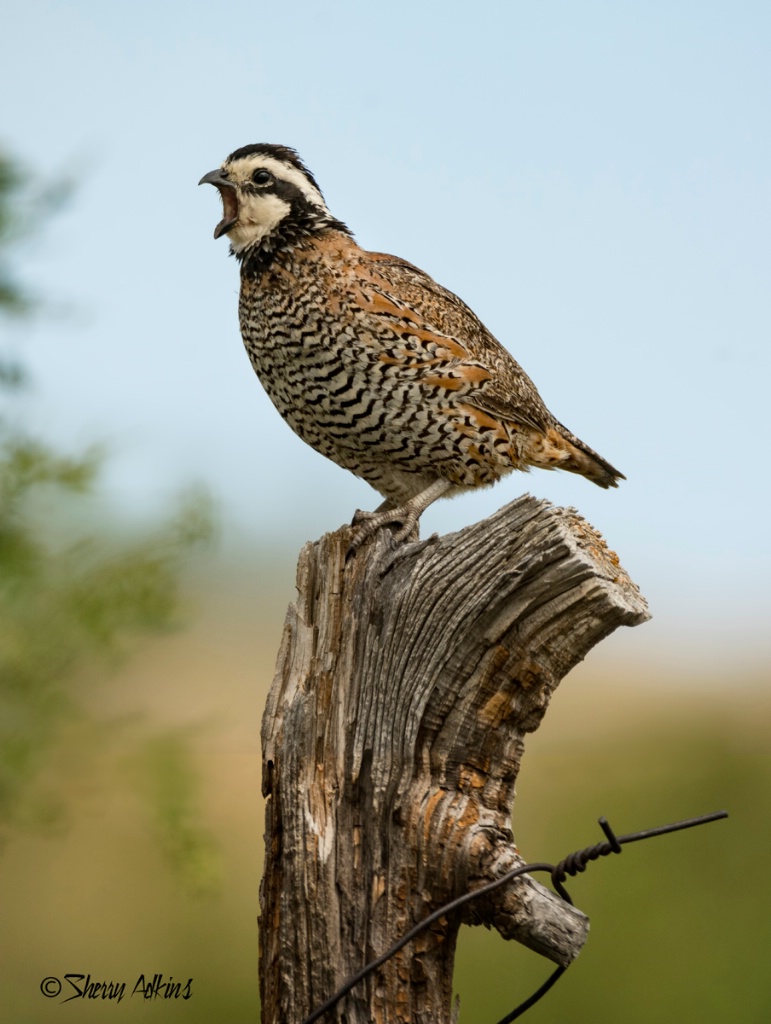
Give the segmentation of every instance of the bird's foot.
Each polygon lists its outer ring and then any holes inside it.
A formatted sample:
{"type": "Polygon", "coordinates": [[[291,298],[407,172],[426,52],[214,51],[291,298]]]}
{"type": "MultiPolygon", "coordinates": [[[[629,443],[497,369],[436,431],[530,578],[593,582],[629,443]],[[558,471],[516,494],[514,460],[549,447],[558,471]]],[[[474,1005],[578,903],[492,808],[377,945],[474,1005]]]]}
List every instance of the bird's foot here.
{"type": "Polygon", "coordinates": [[[398,524],[399,528],[392,537],[397,544],[406,541],[415,541],[419,540],[418,523],[422,512],[435,500],[447,491],[451,486],[450,482],[441,479],[435,481],[419,493],[397,507],[393,507],[391,503],[387,501],[374,512],[356,511],[352,523],[355,530],[346,558],[351,558],[367,539],[384,526],[398,524]]]}
{"type": "Polygon", "coordinates": [[[395,526],[399,528],[393,534],[393,542],[417,541],[419,537],[419,519],[421,510],[410,506],[409,502],[397,508],[379,509],[374,512],[356,510],[351,524],[354,528],[354,535],[347,553],[346,559],[353,557],[364,542],[380,529],[386,526],[395,526]]]}

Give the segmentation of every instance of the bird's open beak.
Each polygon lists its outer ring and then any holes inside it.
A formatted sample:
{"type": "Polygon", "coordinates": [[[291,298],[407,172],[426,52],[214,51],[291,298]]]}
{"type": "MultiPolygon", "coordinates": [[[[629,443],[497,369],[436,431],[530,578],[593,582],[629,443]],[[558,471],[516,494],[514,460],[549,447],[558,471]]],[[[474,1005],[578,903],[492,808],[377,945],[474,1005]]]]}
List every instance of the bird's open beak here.
{"type": "Polygon", "coordinates": [[[214,238],[217,239],[231,230],[237,222],[239,213],[237,193],[235,184],[225,177],[223,169],[219,168],[204,175],[199,181],[199,185],[206,183],[211,184],[218,188],[223,204],[223,218],[217,225],[214,231],[214,238]]]}

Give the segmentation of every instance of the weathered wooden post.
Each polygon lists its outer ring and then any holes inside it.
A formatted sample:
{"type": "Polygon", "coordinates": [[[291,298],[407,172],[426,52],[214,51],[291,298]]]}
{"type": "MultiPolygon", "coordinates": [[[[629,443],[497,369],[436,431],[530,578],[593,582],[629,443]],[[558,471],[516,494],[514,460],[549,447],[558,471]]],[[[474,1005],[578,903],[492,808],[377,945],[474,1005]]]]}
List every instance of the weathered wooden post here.
{"type": "MultiPolygon", "coordinates": [[[[648,619],[645,601],[597,532],[575,512],[524,496],[486,520],[458,533],[396,548],[384,530],[346,563],[351,533],[348,527],[304,547],[297,569],[298,601],[289,608],[275,676],[263,721],[263,788],[266,799],[266,861],[261,893],[260,979],[263,1024],[299,1024],[352,974],[384,951],[417,922],[448,901],[524,863],[512,836],[511,813],[525,735],[538,727],[558,682],[593,646],[620,625],[635,625],[648,619]]],[[[461,923],[485,923],[563,965],[575,958],[586,939],[588,918],[526,875],[425,932],[344,998],[325,1019],[350,1024],[449,1024],[456,934],[461,923]]]]}

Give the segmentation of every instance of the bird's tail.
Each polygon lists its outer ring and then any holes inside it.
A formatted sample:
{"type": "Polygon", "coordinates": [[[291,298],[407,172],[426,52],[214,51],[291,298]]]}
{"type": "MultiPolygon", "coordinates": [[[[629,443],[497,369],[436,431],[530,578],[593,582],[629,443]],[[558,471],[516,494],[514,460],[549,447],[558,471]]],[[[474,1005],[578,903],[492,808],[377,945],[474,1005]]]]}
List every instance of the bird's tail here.
{"type": "Polygon", "coordinates": [[[549,429],[546,434],[547,444],[559,453],[559,459],[554,467],[581,475],[603,488],[616,487],[618,480],[626,479],[624,475],[561,424],[556,422],[555,427],[549,429]]]}

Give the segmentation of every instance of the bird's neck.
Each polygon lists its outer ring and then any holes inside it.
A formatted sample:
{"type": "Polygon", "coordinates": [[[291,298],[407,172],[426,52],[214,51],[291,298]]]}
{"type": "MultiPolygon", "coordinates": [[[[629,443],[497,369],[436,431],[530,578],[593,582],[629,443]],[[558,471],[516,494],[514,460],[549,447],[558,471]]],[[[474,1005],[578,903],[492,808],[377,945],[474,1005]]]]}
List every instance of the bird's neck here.
{"type": "Polygon", "coordinates": [[[242,276],[255,277],[261,276],[276,260],[290,260],[295,251],[305,247],[314,240],[330,232],[340,232],[352,238],[352,234],[344,223],[336,219],[326,211],[317,209],[281,222],[274,230],[254,244],[236,252],[231,249],[231,254],[235,255],[241,266],[242,276]]]}

